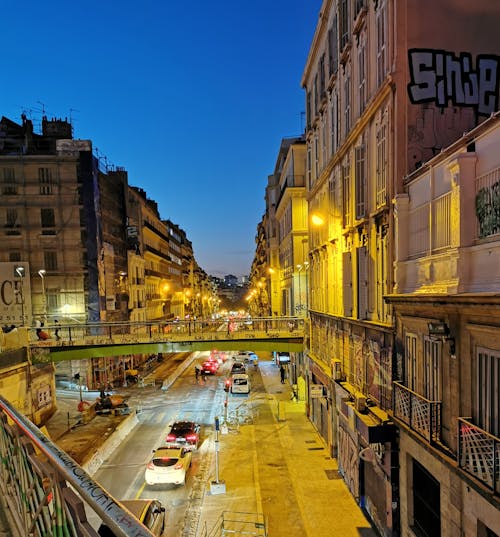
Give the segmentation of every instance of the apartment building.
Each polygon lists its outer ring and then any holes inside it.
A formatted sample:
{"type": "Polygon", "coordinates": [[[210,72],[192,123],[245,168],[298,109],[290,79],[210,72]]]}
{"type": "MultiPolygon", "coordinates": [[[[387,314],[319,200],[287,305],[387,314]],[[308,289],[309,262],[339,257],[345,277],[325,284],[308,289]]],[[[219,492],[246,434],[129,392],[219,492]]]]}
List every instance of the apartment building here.
{"type": "MultiPolygon", "coordinates": [[[[23,115],[21,125],[3,116],[0,123],[0,228],[4,242],[0,257],[0,276],[12,292],[6,300],[0,299],[0,321],[3,325],[33,325],[38,322],[53,331],[56,319],[60,325],[93,322],[144,321],[184,316],[183,272],[194,271],[196,266],[190,244],[184,232],[175,223],[161,219],[156,202],[149,200],[143,190],[129,186],[127,172],[122,168],[105,165],[105,159],[97,155],[90,140],[73,140],[72,125],[66,120],[42,118],[40,134],[35,132],[33,122],[23,115]]],[[[131,357],[96,358],[86,363],[66,364],[70,379],[78,371],[82,383],[90,387],[123,379],[124,364],[141,363],[143,356],[131,357]]],[[[205,274],[193,288],[195,293],[208,278],[205,274]]]]}
{"type": "MultiPolygon", "coordinates": [[[[310,410],[310,417],[338,460],[340,471],[354,497],[363,506],[382,535],[400,534],[399,471],[398,440],[392,416],[395,326],[394,301],[386,302],[385,297],[394,293],[395,227],[393,199],[405,190],[405,178],[498,109],[498,54],[500,45],[496,36],[500,15],[500,6],[493,2],[470,3],[458,0],[444,2],[391,0],[324,0],[301,82],[306,92],[307,190],[309,219],[309,315],[311,326],[309,361],[310,410]]],[[[416,226],[406,239],[408,246],[421,240],[416,226]]],[[[404,534],[418,534],[406,523],[404,534]]]]}
{"type": "Polygon", "coordinates": [[[395,279],[394,294],[387,297],[394,310],[396,330],[396,362],[393,417],[399,428],[401,518],[402,534],[413,535],[412,528],[420,529],[424,535],[452,536],[456,535],[487,536],[500,535],[500,367],[500,214],[499,210],[500,166],[500,113],[497,113],[406,177],[404,192],[396,196],[395,206],[396,218],[395,279]]]}

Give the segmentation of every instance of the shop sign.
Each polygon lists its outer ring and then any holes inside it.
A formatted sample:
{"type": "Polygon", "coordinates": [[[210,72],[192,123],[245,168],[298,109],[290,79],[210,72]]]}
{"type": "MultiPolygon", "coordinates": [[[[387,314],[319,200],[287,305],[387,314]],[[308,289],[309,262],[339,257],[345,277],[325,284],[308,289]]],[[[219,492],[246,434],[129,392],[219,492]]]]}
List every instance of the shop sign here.
{"type": "Polygon", "coordinates": [[[310,397],[313,398],[320,398],[324,396],[324,388],[322,384],[311,384],[310,387],[310,397]]]}

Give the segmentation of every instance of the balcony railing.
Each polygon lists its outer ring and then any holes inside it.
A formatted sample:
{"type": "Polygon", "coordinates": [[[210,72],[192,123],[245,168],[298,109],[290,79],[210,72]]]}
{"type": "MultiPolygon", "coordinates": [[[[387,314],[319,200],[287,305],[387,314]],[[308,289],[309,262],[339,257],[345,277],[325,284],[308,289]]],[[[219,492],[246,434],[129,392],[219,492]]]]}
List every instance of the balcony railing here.
{"type": "Polygon", "coordinates": [[[468,473],[484,483],[496,493],[500,492],[500,438],[496,437],[470,422],[468,418],[458,418],[458,444],[459,448],[458,459],[459,466],[468,473]]]}
{"type": "Polygon", "coordinates": [[[430,255],[441,249],[449,247],[451,243],[451,193],[447,192],[446,194],[434,199],[429,203],[410,209],[409,214],[409,230],[412,240],[409,249],[409,255],[415,257],[421,257],[426,255],[430,255]]]}
{"type": "Polygon", "coordinates": [[[412,430],[416,432],[426,439],[430,443],[441,442],[441,401],[431,401],[411,390],[399,382],[394,382],[394,406],[394,416],[409,426],[412,430]]]}
{"type": "Polygon", "coordinates": [[[475,198],[477,222],[477,237],[482,238],[492,236],[500,233],[500,167],[494,170],[481,176],[476,179],[476,198],[475,198]]]}

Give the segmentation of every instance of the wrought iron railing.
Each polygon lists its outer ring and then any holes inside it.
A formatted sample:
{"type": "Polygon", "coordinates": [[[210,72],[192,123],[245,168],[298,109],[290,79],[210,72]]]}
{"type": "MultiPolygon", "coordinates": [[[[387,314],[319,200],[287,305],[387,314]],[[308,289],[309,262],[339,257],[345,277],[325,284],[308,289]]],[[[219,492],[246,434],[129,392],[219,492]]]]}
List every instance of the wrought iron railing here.
{"type": "Polygon", "coordinates": [[[152,537],[152,533],[146,528],[83,470],[72,458],[54,444],[33,424],[0,396],[0,454],[2,463],[0,467],[0,490],[7,503],[13,524],[11,535],[17,535],[37,537],[99,537],[97,531],[88,520],[88,513],[93,512],[98,526],[102,521],[113,531],[113,535],[120,537],[134,536],[141,537],[152,537]]]}
{"type": "Polygon", "coordinates": [[[500,234],[500,167],[481,176],[476,179],[476,194],[475,203],[477,222],[477,237],[482,238],[500,234]]]}
{"type": "Polygon", "coordinates": [[[471,422],[471,418],[458,418],[458,463],[461,468],[488,486],[496,493],[500,492],[500,438],[494,436],[471,422]]]}
{"type": "Polygon", "coordinates": [[[429,400],[415,392],[398,382],[393,382],[394,387],[393,394],[394,394],[393,411],[394,416],[423,437],[430,443],[441,442],[441,402],[429,400]]]}

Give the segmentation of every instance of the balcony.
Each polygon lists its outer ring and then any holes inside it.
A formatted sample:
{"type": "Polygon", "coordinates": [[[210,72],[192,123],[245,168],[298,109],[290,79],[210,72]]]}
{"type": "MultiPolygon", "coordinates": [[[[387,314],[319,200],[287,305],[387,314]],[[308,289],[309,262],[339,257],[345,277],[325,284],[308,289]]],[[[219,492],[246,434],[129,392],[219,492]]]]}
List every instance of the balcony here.
{"type": "Polygon", "coordinates": [[[424,438],[430,443],[441,443],[441,401],[431,401],[420,395],[398,382],[393,382],[394,390],[394,402],[393,409],[394,417],[406,424],[409,428],[417,433],[424,438]]]}
{"type": "Polygon", "coordinates": [[[496,493],[500,493],[500,438],[496,437],[470,422],[470,418],[458,418],[458,445],[459,449],[458,458],[459,467],[471,475],[485,484],[496,493]]]}

